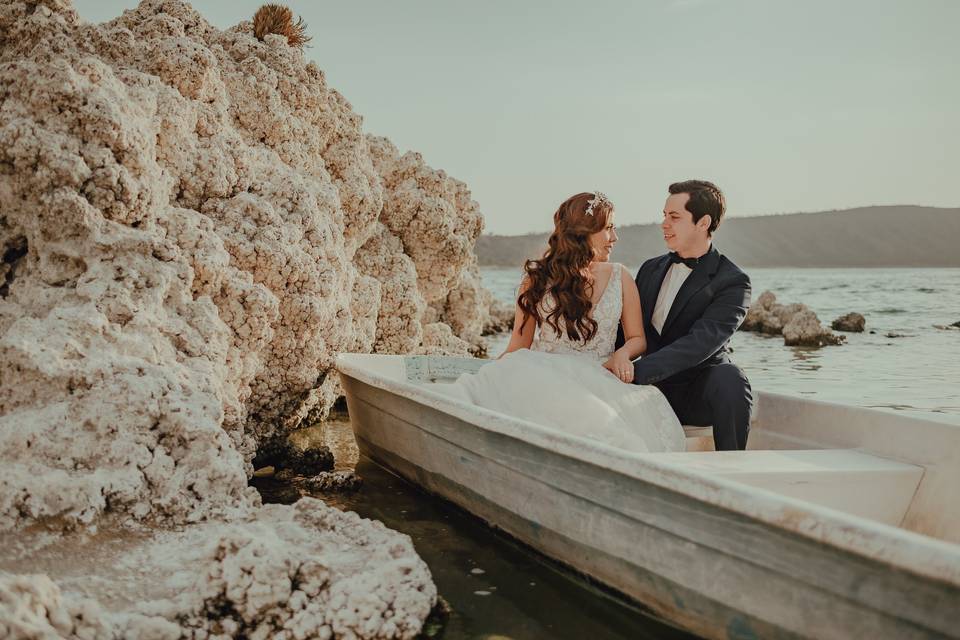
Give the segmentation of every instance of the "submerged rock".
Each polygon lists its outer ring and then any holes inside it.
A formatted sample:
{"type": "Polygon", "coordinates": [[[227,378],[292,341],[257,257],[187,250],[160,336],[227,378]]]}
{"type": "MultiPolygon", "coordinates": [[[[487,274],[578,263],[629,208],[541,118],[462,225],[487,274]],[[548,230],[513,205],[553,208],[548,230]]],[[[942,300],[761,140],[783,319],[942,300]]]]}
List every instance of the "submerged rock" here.
{"type": "Polygon", "coordinates": [[[352,471],[334,471],[320,473],[312,477],[304,478],[298,482],[303,488],[309,491],[320,492],[341,492],[354,491],[360,488],[362,481],[361,477],[352,471]]]}
{"type": "Polygon", "coordinates": [[[785,346],[821,346],[842,344],[845,340],[845,336],[838,336],[822,325],[816,314],[805,305],[797,303],[787,305],[777,304],[775,294],[765,290],[751,306],[740,329],[772,335],[783,335],[785,346]]]}
{"type": "Polygon", "coordinates": [[[260,446],[252,464],[257,468],[272,466],[275,472],[289,471],[297,475],[312,475],[334,469],[334,458],[332,452],[325,446],[314,446],[304,449],[293,444],[289,439],[284,437],[275,440],[260,446]]]}
{"type": "Polygon", "coordinates": [[[835,319],[831,324],[831,328],[838,331],[851,332],[863,332],[865,328],[865,317],[859,313],[851,312],[835,319]]]}

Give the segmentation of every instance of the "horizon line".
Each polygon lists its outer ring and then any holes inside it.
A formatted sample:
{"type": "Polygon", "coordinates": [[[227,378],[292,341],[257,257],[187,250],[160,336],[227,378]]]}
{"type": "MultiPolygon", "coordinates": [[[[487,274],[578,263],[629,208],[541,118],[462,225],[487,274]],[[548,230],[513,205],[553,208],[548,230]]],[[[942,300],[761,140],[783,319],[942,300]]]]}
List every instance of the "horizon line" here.
{"type": "MultiPolygon", "coordinates": [[[[829,209],[814,211],[804,211],[782,212],[738,215],[727,219],[749,219],[797,215],[811,215],[833,213],[842,213],[864,209],[875,208],[914,208],[948,210],[960,210],[960,203],[956,206],[920,205],[916,204],[875,204],[850,207],[841,209],[829,209]]],[[[538,231],[532,231],[517,233],[493,233],[483,232],[480,237],[514,237],[545,234],[550,233],[549,229],[538,231]]],[[[660,224],[656,222],[648,222],[646,223],[633,223],[617,227],[620,229],[625,229],[660,224]]]]}

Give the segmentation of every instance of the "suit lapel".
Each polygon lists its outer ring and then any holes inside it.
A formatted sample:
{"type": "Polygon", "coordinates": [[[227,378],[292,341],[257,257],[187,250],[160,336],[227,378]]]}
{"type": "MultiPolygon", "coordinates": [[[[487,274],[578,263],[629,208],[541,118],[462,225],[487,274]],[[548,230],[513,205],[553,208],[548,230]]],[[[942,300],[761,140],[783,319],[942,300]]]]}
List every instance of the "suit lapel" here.
{"type": "Polygon", "coordinates": [[[701,289],[708,284],[716,272],[719,265],[719,252],[712,246],[710,250],[700,261],[681,286],[665,319],[661,335],[665,335],[669,327],[692,297],[701,289]]]}

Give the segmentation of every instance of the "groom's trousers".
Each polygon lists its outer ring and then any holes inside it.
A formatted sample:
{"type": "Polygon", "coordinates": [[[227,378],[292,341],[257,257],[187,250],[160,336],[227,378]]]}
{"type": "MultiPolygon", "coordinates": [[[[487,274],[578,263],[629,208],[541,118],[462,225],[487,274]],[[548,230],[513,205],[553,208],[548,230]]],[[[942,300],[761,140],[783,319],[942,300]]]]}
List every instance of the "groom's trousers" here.
{"type": "Polygon", "coordinates": [[[712,426],[716,450],[742,450],[746,448],[753,400],[751,385],[741,369],[729,361],[702,368],[692,380],[681,382],[664,381],[656,385],[664,394],[683,425],[712,426]]]}

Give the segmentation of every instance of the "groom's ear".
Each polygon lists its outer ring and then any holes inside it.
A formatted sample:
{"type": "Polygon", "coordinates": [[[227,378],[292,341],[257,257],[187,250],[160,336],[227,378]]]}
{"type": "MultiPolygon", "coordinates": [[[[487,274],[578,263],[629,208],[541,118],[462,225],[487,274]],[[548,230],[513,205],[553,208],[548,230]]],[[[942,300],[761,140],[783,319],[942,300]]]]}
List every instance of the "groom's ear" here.
{"type": "Polygon", "coordinates": [[[708,214],[705,214],[698,220],[697,225],[699,227],[705,229],[709,231],[710,227],[712,224],[712,216],[708,214]]]}

